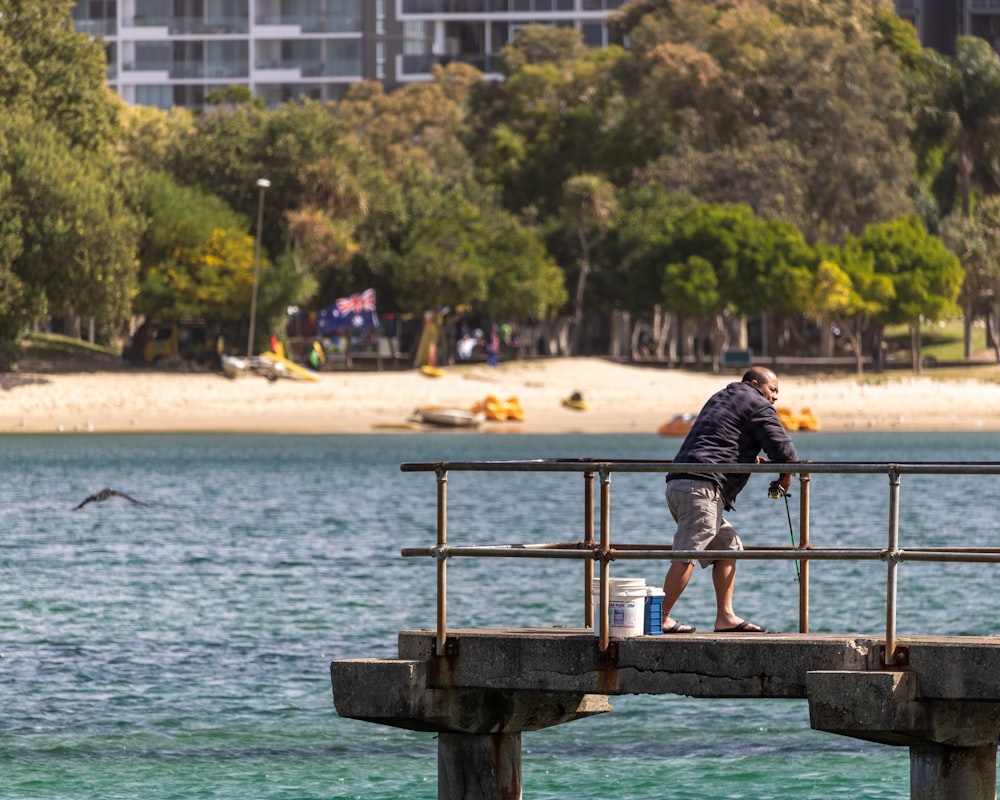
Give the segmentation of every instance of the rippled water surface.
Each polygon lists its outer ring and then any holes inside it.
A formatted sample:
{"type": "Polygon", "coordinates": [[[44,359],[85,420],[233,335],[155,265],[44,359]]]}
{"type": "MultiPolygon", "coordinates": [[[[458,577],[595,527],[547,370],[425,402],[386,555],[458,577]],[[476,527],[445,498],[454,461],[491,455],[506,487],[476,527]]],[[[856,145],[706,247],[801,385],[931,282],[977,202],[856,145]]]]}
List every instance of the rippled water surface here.
{"type": "MultiPolygon", "coordinates": [[[[360,436],[5,436],[0,537],[0,796],[7,798],[295,798],[436,798],[436,743],[433,737],[339,718],[333,708],[328,663],[341,657],[394,657],[398,630],[434,627],[434,568],[431,559],[401,559],[400,548],[434,543],[435,475],[399,472],[400,462],[559,457],[670,458],[679,441],[648,435],[611,436],[425,435],[409,434],[360,436]],[[110,485],[147,503],[142,507],[117,497],[72,510],[85,496],[110,485]]],[[[906,798],[909,792],[907,752],[811,731],[805,701],[748,701],[629,696],[612,699],[613,713],[523,736],[525,798],[906,798]]],[[[578,538],[583,523],[580,476],[452,473],[448,482],[450,542],[457,544],[557,541],[578,538]]],[[[577,562],[461,559],[449,566],[449,625],[580,625],[577,562]]],[[[995,633],[1000,624],[992,599],[995,566],[903,564],[899,581],[899,633],[995,633]]],[[[996,544],[995,478],[903,476],[900,534],[902,546],[996,544]]],[[[888,483],[884,476],[816,476],[811,484],[814,545],[880,547],[886,542],[888,483]]],[[[795,440],[804,459],[851,462],[994,460],[1000,435],[811,434],[795,440]]],[[[884,564],[813,564],[811,625],[814,631],[884,633],[884,564]]],[[[775,631],[797,626],[798,585],[791,562],[744,562],[737,587],[737,611],[775,631]]],[[[612,479],[612,532],[621,541],[670,542],[661,475],[615,475],[612,479]]],[[[766,498],[766,477],[755,476],[731,518],[748,544],[785,545],[790,535],[785,505],[766,498]]],[[[713,604],[709,575],[699,573],[677,607],[678,616],[703,628],[711,624],[713,604]]],[[[661,583],[663,562],[633,562],[613,569],[661,583]]],[[[798,529],[796,497],[789,508],[798,529]]]]}

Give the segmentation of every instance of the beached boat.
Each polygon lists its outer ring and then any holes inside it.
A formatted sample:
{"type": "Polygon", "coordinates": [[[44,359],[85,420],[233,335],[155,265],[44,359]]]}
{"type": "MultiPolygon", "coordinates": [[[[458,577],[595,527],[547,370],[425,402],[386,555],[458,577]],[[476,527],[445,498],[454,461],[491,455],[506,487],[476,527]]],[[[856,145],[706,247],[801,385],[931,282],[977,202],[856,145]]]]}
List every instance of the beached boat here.
{"type": "Polygon", "coordinates": [[[280,353],[269,351],[261,354],[260,358],[264,361],[269,362],[272,366],[272,368],[279,377],[287,377],[316,382],[320,382],[320,377],[317,372],[306,368],[286,358],[280,353]]]}
{"type": "Polygon", "coordinates": [[[409,420],[430,426],[452,428],[470,428],[477,427],[485,420],[485,413],[452,407],[434,406],[428,406],[415,409],[409,420]]]}
{"type": "Polygon", "coordinates": [[[223,373],[227,378],[234,378],[248,374],[257,374],[273,381],[279,378],[293,378],[318,382],[320,378],[318,374],[299,365],[273,352],[267,352],[259,356],[243,357],[221,354],[220,360],[223,373]]]}
{"type": "Polygon", "coordinates": [[[688,413],[676,415],[670,420],[662,424],[657,431],[660,436],[686,436],[695,422],[697,415],[688,413]]]}
{"type": "Polygon", "coordinates": [[[226,377],[233,378],[248,374],[259,374],[271,381],[287,375],[284,366],[259,356],[241,357],[222,354],[220,359],[223,372],[226,377]]]}
{"type": "Polygon", "coordinates": [[[249,365],[248,359],[222,354],[220,357],[221,364],[224,375],[229,378],[235,378],[244,374],[248,371],[249,365]]]}

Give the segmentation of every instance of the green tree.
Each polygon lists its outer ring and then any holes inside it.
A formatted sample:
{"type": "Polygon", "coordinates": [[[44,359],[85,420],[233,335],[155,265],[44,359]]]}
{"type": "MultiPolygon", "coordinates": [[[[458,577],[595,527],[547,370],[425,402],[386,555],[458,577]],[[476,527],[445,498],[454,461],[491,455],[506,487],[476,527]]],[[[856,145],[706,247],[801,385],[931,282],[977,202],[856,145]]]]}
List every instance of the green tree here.
{"type": "Polygon", "coordinates": [[[918,123],[937,131],[951,150],[950,161],[958,190],[962,216],[968,218],[971,214],[972,178],[977,166],[991,169],[990,186],[995,187],[1000,176],[990,162],[990,157],[996,155],[1000,131],[1000,112],[995,101],[1000,91],[1000,59],[987,41],[977,37],[956,38],[954,56],[948,56],[929,50],[925,53],[926,63],[916,93],[918,123]]]}
{"type": "Polygon", "coordinates": [[[173,156],[181,146],[179,140],[188,140],[196,135],[194,116],[190,110],[180,107],[164,110],[148,106],[122,104],[120,111],[120,125],[118,133],[113,142],[113,146],[124,166],[143,172],[163,170],[169,155],[173,156]]]}
{"type": "Polygon", "coordinates": [[[575,175],[594,174],[620,183],[630,172],[630,154],[618,132],[622,102],[618,85],[611,78],[621,52],[618,48],[586,49],[576,31],[528,26],[504,49],[501,59],[507,73],[505,81],[479,87],[470,96],[469,131],[464,140],[487,182],[501,186],[504,207],[523,216],[533,215],[544,221],[559,214],[563,200],[562,186],[575,175]]]}
{"type": "Polygon", "coordinates": [[[112,327],[128,318],[135,290],[136,270],[135,254],[141,225],[125,202],[126,195],[121,176],[108,151],[89,153],[70,147],[62,135],[49,123],[34,121],[24,115],[11,115],[0,121],[0,173],[10,177],[5,214],[15,222],[21,238],[19,253],[11,265],[23,284],[29,317],[37,318],[46,314],[65,315],[79,336],[79,319],[89,316],[112,327]]]}
{"type": "Polygon", "coordinates": [[[566,227],[572,230],[579,248],[578,270],[573,306],[573,323],[572,354],[580,354],[584,326],[585,294],[588,277],[595,266],[593,262],[594,250],[607,235],[614,222],[617,202],[614,187],[600,176],[587,174],[571,177],[564,186],[564,214],[566,227]]]}
{"type": "Polygon", "coordinates": [[[720,281],[714,264],[700,255],[690,254],[682,261],[667,264],[663,272],[662,292],[666,309],[675,313],[680,320],[695,320],[697,326],[695,340],[695,361],[700,367],[706,345],[706,325],[709,317],[715,317],[720,313],[723,295],[720,291],[720,281]]]}
{"type": "MultiPolygon", "coordinates": [[[[960,301],[968,317],[971,310],[985,317],[987,324],[987,344],[994,348],[996,359],[1000,364],[1000,334],[998,330],[998,299],[1000,295],[1000,195],[992,195],[978,203],[970,217],[952,214],[943,221],[941,235],[949,247],[960,259],[964,272],[960,301]]],[[[971,336],[966,323],[965,349],[967,358],[971,353],[971,336]]]]}
{"type": "Polygon", "coordinates": [[[265,251],[275,258],[285,249],[288,235],[285,212],[299,208],[307,188],[302,183],[306,168],[324,158],[337,158],[345,149],[345,128],[332,108],[317,102],[289,103],[271,111],[249,103],[220,107],[214,111],[194,117],[190,130],[180,129],[168,145],[161,165],[179,184],[197,187],[220,198],[235,211],[250,219],[256,219],[259,199],[257,179],[265,178],[272,184],[266,195],[262,240],[265,251]]]}
{"type": "MultiPolygon", "coordinates": [[[[30,301],[26,294],[26,288],[15,269],[17,258],[21,253],[23,240],[21,234],[20,217],[5,203],[0,206],[0,369],[9,369],[16,364],[20,348],[20,339],[32,319],[30,301]]],[[[11,193],[11,180],[8,174],[0,173],[0,197],[7,198],[11,193]]]]}
{"type": "Polygon", "coordinates": [[[175,319],[190,317],[221,322],[241,321],[249,317],[255,272],[259,272],[256,334],[250,347],[255,352],[262,348],[262,342],[270,332],[283,330],[287,305],[296,298],[310,296],[313,284],[311,277],[297,268],[292,258],[284,254],[273,260],[263,251],[258,266],[255,262],[256,236],[249,233],[246,218],[230,209],[222,200],[197,188],[179,186],[165,173],[149,173],[143,182],[142,205],[151,222],[143,240],[141,286],[135,310],[148,318],[175,319]]]}
{"type": "MultiPolygon", "coordinates": [[[[919,126],[918,136],[928,151],[934,152],[935,143],[940,143],[941,149],[937,170],[939,206],[946,210],[950,207],[949,196],[953,186],[958,192],[962,219],[969,220],[972,214],[973,180],[977,175],[979,184],[994,192],[1000,187],[1000,172],[995,163],[1000,151],[1000,111],[995,100],[1000,94],[1000,59],[987,42],[977,37],[957,37],[953,57],[927,50],[922,70],[915,72],[915,116],[919,126]]],[[[962,294],[965,328],[965,358],[971,357],[971,327],[975,316],[983,312],[983,298],[976,295],[975,288],[980,284],[973,275],[962,294]]]]}
{"type": "Polygon", "coordinates": [[[372,81],[353,85],[339,105],[337,116],[368,155],[380,164],[390,177],[397,176],[409,163],[418,162],[458,181],[466,179],[472,171],[472,164],[462,140],[466,132],[469,95],[484,81],[483,75],[468,65],[456,63],[445,67],[434,67],[433,81],[410,84],[387,94],[381,83],[372,81]]]}
{"type": "Polygon", "coordinates": [[[50,314],[63,314],[77,332],[82,315],[94,318],[105,341],[128,315],[135,286],[135,249],[140,226],[131,209],[127,181],[108,147],[116,130],[118,105],[106,87],[103,49],[86,35],[75,33],[68,22],[71,4],[64,0],[7,0],[0,4],[0,179],[5,204],[0,216],[0,299],[7,311],[0,329],[0,367],[12,367],[26,323],[50,314]]]}
{"type": "Polygon", "coordinates": [[[497,206],[488,191],[474,183],[452,184],[415,163],[405,170],[393,187],[393,191],[371,197],[371,210],[357,231],[361,247],[358,257],[376,282],[388,287],[387,294],[397,309],[416,314],[443,307],[471,306],[478,312],[498,319],[546,315],[566,301],[566,294],[561,273],[534,234],[497,206]]]}
{"type": "Polygon", "coordinates": [[[49,122],[65,137],[70,147],[91,150],[103,148],[116,134],[118,104],[106,87],[106,65],[102,46],[86,35],[75,33],[69,23],[72,0],[3,0],[0,4],[0,100],[5,108],[26,108],[37,120],[49,122]]]}
{"type": "Polygon", "coordinates": [[[669,3],[630,3],[619,18],[620,34],[630,42],[618,74],[629,88],[630,131],[643,138],[650,158],[639,179],[661,181],[669,191],[687,192],[706,202],[747,202],[759,215],[793,222],[810,241],[839,241],[846,232],[859,233],[865,225],[912,211],[908,191],[914,163],[907,136],[909,117],[899,56],[874,35],[872,2],[836,3],[843,16],[804,0],[791,2],[742,0],[723,4],[679,0],[669,3]]]}
{"type": "Polygon", "coordinates": [[[846,239],[843,247],[853,263],[865,263],[866,257],[871,259],[874,274],[887,277],[892,283],[892,293],[880,318],[883,323],[907,323],[910,327],[913,367],[917,372],[922,369],[920,324],[922,320],[939,320],[956,309],[955,303],[962,283],[963,273],[959,259],[947,249],[941,239],[929,234],[916,216],[912,215],[888,222],[868,226],[860,236],[846,239]]]}
{"type": "MultiPolygon", "coordinates": [[[[867,351],[866,338],[871,320],[885,312],[894,295],[892,280],[887,276],[874,274],[874,258],[854,247],[850,252],[831,246],[820,248],[817,254],[818,259],[803,307],[805,314],[817,321],[821,332],[821,354],[827,356],[833,355],[833,339],[832,330],[834,326],[846,337],[854,354],[857,374],[862,374],[867,351]]],[[[881,368],[881,348],[875,367],[881,368]]],[[[873,344],[879,346],[880,335],[873,344]]]]}

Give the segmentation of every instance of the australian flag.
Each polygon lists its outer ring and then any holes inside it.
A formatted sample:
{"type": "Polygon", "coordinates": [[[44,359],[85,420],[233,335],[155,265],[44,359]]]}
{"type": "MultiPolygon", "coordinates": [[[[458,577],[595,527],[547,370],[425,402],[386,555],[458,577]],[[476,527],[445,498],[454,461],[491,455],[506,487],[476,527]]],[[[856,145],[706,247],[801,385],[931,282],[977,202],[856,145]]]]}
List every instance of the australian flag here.
{"type": "Polygon", "coordinates": [[[320,335],[329,335],[337,331],[362,328],[376,329],[378,325],[375,302],[376,297],[374,289],[368,289],[360,293],[353,294],[348,297],[338,299],[331,305],[319,312],[317,319],[317,330],[320,335]]]}

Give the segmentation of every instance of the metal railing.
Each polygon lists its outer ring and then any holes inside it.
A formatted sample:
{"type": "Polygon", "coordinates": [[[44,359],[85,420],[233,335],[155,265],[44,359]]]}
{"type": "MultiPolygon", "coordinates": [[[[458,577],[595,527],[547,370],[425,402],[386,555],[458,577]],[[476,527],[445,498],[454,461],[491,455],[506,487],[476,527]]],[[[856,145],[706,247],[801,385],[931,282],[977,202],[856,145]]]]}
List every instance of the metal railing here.
{"type": "MultiPolygon", "coordinates": [[[[542,459],[515,461],[465,461],[402,463],[402,472],[435,472],[437,481],[437,541],[434,547],[403,548],[403,557],[431,556],[437,560],[437,606],[436,655],[444,655],[447,636],[447,560],[455,557],[584,559],[584,626],[594,628],[593,583],[593,562],[599,563],[599,619],[608,620],[610,561],[621,560],[727,559],[740,560],[795,560],[799,566],[799,633],[809,632],[809,563],[816,560],[881,561],[887,565],[885,663],[888,668],[896,663],[897,566],[904,561],[923,562],[1000,563],[1000,548],[971,547],[953,548],[922,547],[903,549],[899,547],[900,483],[901,475],[1000,475],[1000,462],[917,462],[901,463],[815,462],[705,465],[676,463],[668,460],[591,459],[542,459]],[[793,473],[799,480],[799,543],[790,547],[748,547],[741,551],[675,551],[669,546],[611,544],[610,481],[612,473],[793,473]],[[447,473],[456,472],[549,472],[582,473],[584,510],[583,539],[576,542],[463,546],[449,545],[447,535],[447,473]],[[887,542],[884,548],[815,548],[810,541],[810,490],[811,474],[884,474],[888,480],[887,542]],[[595,540],[595,478],[599,479],[599,540],[595,540]]],[[[609,646],[609,625],[600,625],[599,646],[603,653],[609,646]]]]}

